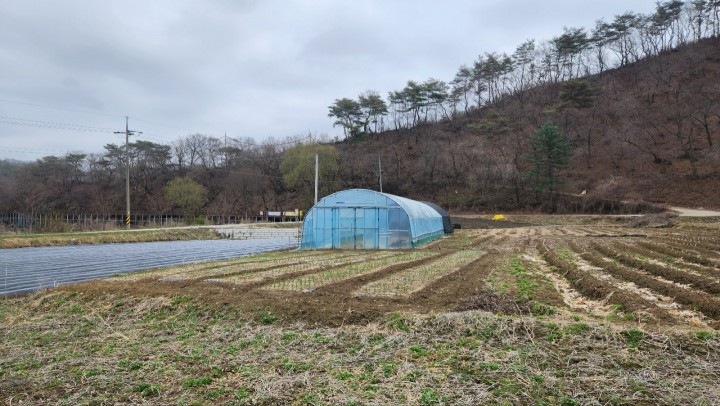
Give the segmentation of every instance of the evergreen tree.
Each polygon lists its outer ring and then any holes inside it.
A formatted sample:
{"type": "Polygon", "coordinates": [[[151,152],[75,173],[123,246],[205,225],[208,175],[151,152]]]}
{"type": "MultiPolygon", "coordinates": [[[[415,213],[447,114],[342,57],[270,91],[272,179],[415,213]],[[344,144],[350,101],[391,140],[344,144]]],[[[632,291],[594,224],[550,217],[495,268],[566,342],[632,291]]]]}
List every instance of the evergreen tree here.
{"type": "Polygon", "coordinates": [[[546,122],[530,139],[532,149],[530,154],[527,159],[532,166],[529,173],[537,179],[536,190],[541,191],[545,191],[550,195],[552,211],[556,209],[556,201],[555,196],[558,186],[562,184],[562,180],[559,172],[570,165],[570,159],[573,153],[573,147],[570,142],[557,126],[550,122],[546,122]]]}

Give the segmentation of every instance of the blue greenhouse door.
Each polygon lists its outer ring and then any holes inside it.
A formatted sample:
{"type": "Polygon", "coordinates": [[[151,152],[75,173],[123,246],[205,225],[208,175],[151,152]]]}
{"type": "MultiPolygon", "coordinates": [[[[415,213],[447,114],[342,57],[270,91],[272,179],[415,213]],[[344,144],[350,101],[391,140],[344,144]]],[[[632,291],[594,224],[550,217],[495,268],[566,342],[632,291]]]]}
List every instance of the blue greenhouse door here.
{"type": "Polygon", "coordinates": [[[332,208],[333,231],[332,244],[332,248],[339,249],[355,249],[355,208],[332,208]]]}
{"type": "Polygon", "coordinates": [[[355,248],[360,249],[375,249],[379,248],[378,212],[378,208],[357,208],[355,214],[355,248]]]}
{"type": "Polygon", "coordinates": [[[379,249],[378,208],[332,208],[332,221],[333,225],[332,240],[332,248],[339,249],[379,249]]]}

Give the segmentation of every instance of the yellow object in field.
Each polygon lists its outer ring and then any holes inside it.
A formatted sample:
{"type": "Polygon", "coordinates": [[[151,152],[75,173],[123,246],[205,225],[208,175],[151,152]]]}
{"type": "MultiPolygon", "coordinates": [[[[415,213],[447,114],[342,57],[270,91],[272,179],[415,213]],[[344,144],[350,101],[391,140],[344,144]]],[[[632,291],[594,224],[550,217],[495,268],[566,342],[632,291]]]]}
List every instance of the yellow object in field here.
{"type": "Polygon", "coordinates": [[[502,214],[495,214],[492,218],[492,220],[506,220],[506,217],[502,214]]]}

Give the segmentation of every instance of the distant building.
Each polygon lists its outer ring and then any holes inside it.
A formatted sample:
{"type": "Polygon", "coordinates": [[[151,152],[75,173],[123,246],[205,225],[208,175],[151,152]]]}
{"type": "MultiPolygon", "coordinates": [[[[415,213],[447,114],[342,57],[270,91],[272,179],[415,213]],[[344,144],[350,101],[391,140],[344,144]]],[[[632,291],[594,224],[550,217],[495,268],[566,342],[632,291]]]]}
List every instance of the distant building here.
{"type": "Polygon", "coordinates": [[[397,249],[417,247],[444,235],[443,216],[436,209],[425,203],[389,194],[363,189],[349,189],[325,197],[309,210],[303,222],[301,249],[397,249]]]}

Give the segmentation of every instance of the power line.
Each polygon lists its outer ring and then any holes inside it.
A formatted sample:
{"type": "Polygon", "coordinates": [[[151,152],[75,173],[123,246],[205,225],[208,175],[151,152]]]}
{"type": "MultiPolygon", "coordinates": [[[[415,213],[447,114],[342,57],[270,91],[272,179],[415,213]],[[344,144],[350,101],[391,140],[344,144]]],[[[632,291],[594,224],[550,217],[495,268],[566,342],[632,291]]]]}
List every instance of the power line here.
{"type": "MultiPolygon", "coordinates": [[[[2,99],[0,97],[0,102],[30,106],[42,108],[58,110],[64,111],[77,112],[87,114],[104,116],[115,117],[125,117],[126,115],[114,113],[103,113],[101,112],[84,110],[44,104],[26,102],[14,100],[2,99]]],[[[173,128],[185,131],[182,128],[168,124],[161,123],[132,116],[129,116],[135,120],[146,122],[152,124],[173,128]]]]}
{"type": "Polygon", "coordinates": [[[4,124],[24,126],[28,127],[41,128],[65,130],[104,133],[113,133],[112,129],[64,123],[25,119],[0,116],[0,123],[4,124]]]}
{"type": "Polygon", "coordinates": [[[4,152],[23,153],[27,154],[46,153],[63,153],[67,151],[48,149],[26,148],[0,148],[0,151],[4,152]]]}
{"type": "Polygon", "coordinates": [[[77,109],[68,108],[56,106],[46,105],[34,103],[24,102],[13,100],[4,99],[0,99],[0,102],[25,105],[30,106],[51,109],[61,110],[65,111],[78,112],[88,114],[107,116],[116,117],[125,117],[122,115],[109,113],[105,113],[89,111],[77,109]]]}

